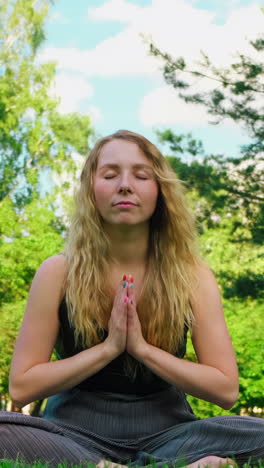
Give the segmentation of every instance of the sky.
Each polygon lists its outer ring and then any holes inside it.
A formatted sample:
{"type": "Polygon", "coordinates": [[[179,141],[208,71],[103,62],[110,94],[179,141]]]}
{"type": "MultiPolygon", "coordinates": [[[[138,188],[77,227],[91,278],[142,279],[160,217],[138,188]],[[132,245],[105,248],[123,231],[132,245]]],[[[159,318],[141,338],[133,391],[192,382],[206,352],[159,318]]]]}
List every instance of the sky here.
{"type": "MultiPolygon", "coordinates": [[[[185,103],[177,97],[175,90],[166,84],[162,75],[162,62],[148,54],[148,46],[144,43],[142,35],[152,39],[157,47],[175,57],[183,56],[191,66],[199,60],[201,51],[205,52],[215,65],[226,66],[231,63],[238,52],[252,56],[254,52],[248,41],[256,38],[263,30],[264,15],[261,11],[259,2],[247,0],[68,0],[55,0],[46,23],[46,40],[39,52],[38,58],[39,62],[57,61],[57,70],[52,92],[61,99],[59,110],[64,113],[75,111],[90,115],[97,137],[105,136],[119,129],[126,129],[140,133],[157,144],[156,130],[164,130],[169,128],[176,133],[192,133],[194,137],[202,140],[207,153],[222,154],[228,156],[238,155],[240,145],[248,141],[247,134],[231,122],[226,121],[216,126],[209,124],[210,118],[203,107],[185,103]]],[[[197,90],[210,89],[214,83],[208,80],[196,83],[197,90]]]]}

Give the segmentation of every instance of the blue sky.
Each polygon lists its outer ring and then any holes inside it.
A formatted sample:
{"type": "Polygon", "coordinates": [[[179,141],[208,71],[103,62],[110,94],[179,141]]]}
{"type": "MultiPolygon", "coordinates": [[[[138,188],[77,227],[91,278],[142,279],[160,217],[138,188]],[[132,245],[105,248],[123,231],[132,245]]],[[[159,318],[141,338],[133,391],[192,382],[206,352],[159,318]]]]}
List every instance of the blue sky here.
{"type": "MultiPolygon", "coordinates": [[[[191,63],[199,59],[199,50],[205,50],[214,62],[220,65],[231,63],[233,54],[238,51],[251,54],[247,39],[252,39],[263,30],[263,15],[257,2],[250,0],[83,0],[73,2],[69,0],[55,0],[46,27],[47,39],[41,49],[39,59],[42,61],[57,60],[57,74],[53,92],[62,98],[60,108],[62,112],[77,111],[91,115],[96,134],[102,136],[121,128],[125,128],[141,133],[157,144],[155,129],[170,128],[177,133],[190,132],[197,138],[202,139],[207,152],[220,153],[234,155],[238,153],[239,145],[247,141],[247,135],[229,121],[217,126],[209,125],[205,109],[184,104],[176,95],[175,91],[164,82],[160,68],[160,62],[147,55],[146,47],[140,37],[140,33],[151,35],[156,45],[176,57],[183,56],[191,63]]],[[[197,86],[207,87],[213,85],[208,82],[197,86]]]]}

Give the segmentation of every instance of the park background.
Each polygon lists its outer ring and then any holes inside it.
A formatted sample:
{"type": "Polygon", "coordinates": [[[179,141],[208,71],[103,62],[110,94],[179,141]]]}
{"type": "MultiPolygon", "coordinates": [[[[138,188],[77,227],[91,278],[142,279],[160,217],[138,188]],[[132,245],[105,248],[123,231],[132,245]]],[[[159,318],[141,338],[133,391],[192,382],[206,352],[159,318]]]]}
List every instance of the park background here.
{"type": "MultiPolygon", "coordinates": [[[[8,377],[15,341],[22,321],[31,281],[41,262],[62,249],[72,208],[72,197],[83,159],[97,138],[122,128],[142,133],[159,147],[184,184],[189,201],[196,215],[202,253],[217,277],[222,294],[226,318],[237,357],[240,375],[240,392],[238,401],[230,411],[225,411],[215,405],[189,397],[195,413],[201,417],[224,414],[248,414],[263,417],[264,406],[263,285],[263,224],[264,219],[263,188],[264,121],[263,10],[258,2],[247,1],[203,0],[94,0],[88,1],[8,0],[0,2],[0,205],[0,383],[1,409],[15,410],[8,393],[8,377]]],[[[37,415],[46,402],[39,401],[22,410],[37,415]]],[[[189,340],[186,359],[196,360],[189,340]]]]}

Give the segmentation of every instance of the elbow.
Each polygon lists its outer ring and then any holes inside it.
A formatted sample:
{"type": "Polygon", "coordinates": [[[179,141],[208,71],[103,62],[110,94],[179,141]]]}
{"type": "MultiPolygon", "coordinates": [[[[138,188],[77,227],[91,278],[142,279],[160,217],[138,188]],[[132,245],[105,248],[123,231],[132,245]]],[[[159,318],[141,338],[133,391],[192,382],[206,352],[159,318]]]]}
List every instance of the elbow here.
{"type": "Polygon", "coordinates": [[[238,389],[234,389],[233,391],[226,394],[224,399],[222,398],[220,403],[219,401],[219,405],[222,409],[227,410],[231,409],[237,401],[239,392],[238,389]]]}
{"type": "Polygon", "coordinates": [[[13,397],[12,394],[9,393],[11,399],[13,404],[14,404],[14,406],[20,410],[25,406],[27,405],[27,402],[24,402],[13,397]]]}
{"type": "Polygon", "coordinates": [[[219,405],[222,409],[227,410],[231,409],[234,405],[236,401],[237,400],[227,400],[223,402],[222,401],[219,405]]]}
{"type": "Polygon", "coordinates": [[[21,409],[29,403],[23,399],[19,393],[19,392],[9,385],[9,394],[11,399],[13,403],[17,408],[21,409]]]}
{"type": "Polygon", "coordinates": [[[12,402],[13,402],[14,406],[20,410],[25,406],[26,406],[26,404],[21,402],[16,401],[11,398],[12,402]]]}

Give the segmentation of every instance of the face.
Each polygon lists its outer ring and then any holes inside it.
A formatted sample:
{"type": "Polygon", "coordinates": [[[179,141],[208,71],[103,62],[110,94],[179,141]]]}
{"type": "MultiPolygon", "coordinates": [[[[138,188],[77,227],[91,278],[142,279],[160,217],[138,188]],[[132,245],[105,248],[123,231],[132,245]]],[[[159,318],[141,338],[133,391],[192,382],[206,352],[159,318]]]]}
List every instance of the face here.
{"type": "Polygon", "coordinates": [[[114,139],[103,146],[99,156],[97,168],[94,179],[94,191],[97,208],[105,222],[118,225],[134,225],[140,223],[147,222],[155,210],[158,193],[158,184],[155,179],[155,175],[152,169],[152,164],[140,149],[137,144],[129,141],[114,139]],[[122,201],[127,201],[135,204],[125,206],[117,205],[122,201]]]}

